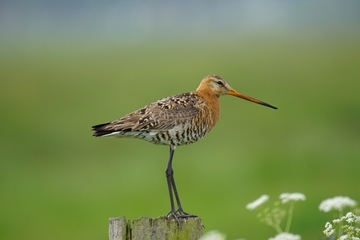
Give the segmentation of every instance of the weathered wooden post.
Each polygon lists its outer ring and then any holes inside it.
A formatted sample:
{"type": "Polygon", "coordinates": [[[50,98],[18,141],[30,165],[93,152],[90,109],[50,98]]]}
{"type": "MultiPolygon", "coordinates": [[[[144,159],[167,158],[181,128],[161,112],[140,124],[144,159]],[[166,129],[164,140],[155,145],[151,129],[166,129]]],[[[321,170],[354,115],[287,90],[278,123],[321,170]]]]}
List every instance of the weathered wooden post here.
{"type": "Polygon", "coordinates": [[[159,239],[164,240],[197,240],[201,237],[202,233],[203,227],[201,223],[201,219],[197,217],[193,218],[184,219],[180,219],[180,227],[176,219],[169,219],[166,217],[153,218],[147,217],[143,217],[136,219],[132,221],[128,220],[124,217],[119,217],[115,218],[109,218],[109,240],[155,240],[159,239]]]}

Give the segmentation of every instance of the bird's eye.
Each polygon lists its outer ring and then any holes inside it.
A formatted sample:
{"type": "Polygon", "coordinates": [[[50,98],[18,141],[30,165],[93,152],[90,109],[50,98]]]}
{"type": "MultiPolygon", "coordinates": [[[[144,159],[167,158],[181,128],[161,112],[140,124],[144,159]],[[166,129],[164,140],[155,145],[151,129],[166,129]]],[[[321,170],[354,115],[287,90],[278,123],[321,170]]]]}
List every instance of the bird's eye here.
{"type": "Polygon", "coordinates": [[[216,81],[217,84],[221,86],[223,85],[223,82],[221,81],[216,81]]]}

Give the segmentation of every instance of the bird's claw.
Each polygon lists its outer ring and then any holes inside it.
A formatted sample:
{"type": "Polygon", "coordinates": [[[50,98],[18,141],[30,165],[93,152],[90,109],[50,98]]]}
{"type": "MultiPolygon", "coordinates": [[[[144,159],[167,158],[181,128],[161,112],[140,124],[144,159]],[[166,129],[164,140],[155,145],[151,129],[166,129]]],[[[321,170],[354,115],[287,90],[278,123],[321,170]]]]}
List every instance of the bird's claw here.
{"type": "Polygon", "coordinates": [[[180,227],[180,222],[179,218],[189,218],[198,217],[198,216],[188,213],[179,208],[178,210],[174,211],[170,211],[167,215],[168,218],[173,217],[178,223],[180,227]]]}

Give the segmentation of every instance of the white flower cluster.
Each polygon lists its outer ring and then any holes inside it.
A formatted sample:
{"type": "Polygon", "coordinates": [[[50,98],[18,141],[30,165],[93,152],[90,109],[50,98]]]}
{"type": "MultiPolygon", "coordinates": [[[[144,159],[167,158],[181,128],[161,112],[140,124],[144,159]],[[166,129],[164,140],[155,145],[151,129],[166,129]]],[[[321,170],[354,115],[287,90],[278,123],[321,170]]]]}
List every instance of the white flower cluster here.
{"type": "Polygon", "coordinates": [[[347,213],[347,214],[339,219],[335,219],[334,218],[333,223],[339,223],[340,221],[344,221],[348,223],[356,223],[354,224],[359,223],[360,225],[360,217],[355,215],[354,213],[350,212],[347,213]]]}
{"type": "Polygon", "coordinates": [[[199,240],[224,240],[226,239],[226,235],[215,230],[208,232],[202,236],[199,240]]]}
{"type": "Polygon", "coordinates": [[[335,232],[335,228],[334,230],[333,227],[331,223],[327,222],[325,225],[325,230],[322,232],[328,237],[329,237],[335,232]]]}
{"type": "Polygon", "coordinates": [[[284,204],[290,201],[298,201],[300,200],[305,201],[306,199],[305,195],[301,193],[283,193],[278,197],[280,198],[282,203],[284,204]]]}
{"type": "Polygon", "coordinates": [[[289,233],[284,232],[282,233],[277,234],[274,238],[269,238],[269,240],[301,240],[301,236],[300,235],[296,235],[289,233]]]}
{"type": "Polygon", "coordinates": [[[261,205],[269,199],[269,196],[267,195],[262,195],[261,197],[250,203],[246,205],[246,209],[251,210],[255,209],[256,208],[261,205]]]}
{"type": "MultiPolygon", "coordinates": [[[[305,195],[301,193],[282,193],[279,197],[280,201],[281,199],[282,204],[284,204],[290,201],[297,201],[302,200],[300,201],[305,201],[306,199],[305,195]]],[[[251,210],[255,209],[256,208],[261,205],[267,201],[268,201],[269,197],[268,195],[263,195],[254,201],[246,205],[246,209],[251,210]]]]}
{"type": "Polygon", "coordinates": [[[321,203],[319,206],[320,211],[326,212],[330,212],[332,210],[342,211],[345,207],[353,207],[356,205],[356,201],[353,200],[346,196],[347,197],[339,196],[335,196],[337,197],[327,199],[321,202],[321,203]]]}
{"type": "Polygon", "coordinates": [[[351,237],[346,234],[342,236],[338,239],[341,240],[360,240],[360,238],[356,237],[351,237]]]}
{"type": "MultiPolygon", "coordinates": [[[[302,238],[298,235],[294,235],[289,233],[292,219],[295,201],[305,201],[306,199],[305,195],[301,193],[282,193],[279,197],[280,201],[275,201],[273,205],[269,207],[264,208],[258,215],[259,220],[262,222],[273,228],[278,234],[273,238],[268,239],[270,240],[299,240],[302,238]],[[287,220],[286,223],[284,231],[281,226],[282,221],[286,217],[287,220]],[[291,204],[285,204],[289,202],[291,204]]],[[[252,210],[258,207],[268,201],[269,197],[268,195],[262,195],[261,197],[250,203],[245,207],[249,210],[252,210]]]]}
{"type": "Polygon", "coordinates": [[[335,219],[332,221],[334,225],[334,227],[331,223],[327,222],[325,225],[325,230],[322,232],[328,237],[329,237],[335,233],[336,226],[340,226],[341,230],[345,230],[343,231],[347,233],[338,238],[341,240],[360,240],[357,236],[360,236],[360,217],[351,212],[349,212],[344,216],[339,219],[335,219]]]}
{"type": "Polygon", "coordinates": [[[360,238],[354,237],[350,237],[346,234],[342,236],[338,239],[341,240],[360,240],[360,238]]]}

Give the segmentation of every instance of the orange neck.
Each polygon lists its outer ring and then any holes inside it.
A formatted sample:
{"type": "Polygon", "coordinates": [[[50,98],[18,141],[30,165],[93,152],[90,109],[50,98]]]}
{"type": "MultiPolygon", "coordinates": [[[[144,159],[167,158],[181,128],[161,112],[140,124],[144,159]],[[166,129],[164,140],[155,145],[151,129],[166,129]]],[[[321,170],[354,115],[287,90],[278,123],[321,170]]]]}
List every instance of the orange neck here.
{"type": "Polygon", "coordinates": [[[219,96],[216,95],[212,92],[208,91],[204,91],[200,88],[199,87],[196,91],[197,95],[198,95],[206,102],[206,106],[204,108],[205,112],[206,111],[209,118],[209,122],[212,128],[215,125],[218,120],[220,113],[220,107],[219,96]]]}

